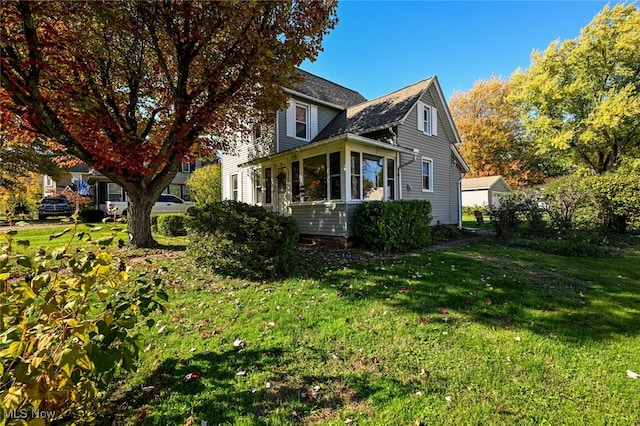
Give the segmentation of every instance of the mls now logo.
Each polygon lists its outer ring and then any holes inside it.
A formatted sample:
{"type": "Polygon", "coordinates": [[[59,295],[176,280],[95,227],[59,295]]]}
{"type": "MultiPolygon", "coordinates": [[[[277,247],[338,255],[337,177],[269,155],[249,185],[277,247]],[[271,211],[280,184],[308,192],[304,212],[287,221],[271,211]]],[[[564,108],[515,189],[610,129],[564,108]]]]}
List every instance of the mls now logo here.
{"type": "Polygon", "coordinates": [[[56,412],[54,411],[39,410],[23,408],[24,409],[13,409],[5,412],[7,419],[32,419],[39,418],[51,420],[56,417],[56,412]]]}

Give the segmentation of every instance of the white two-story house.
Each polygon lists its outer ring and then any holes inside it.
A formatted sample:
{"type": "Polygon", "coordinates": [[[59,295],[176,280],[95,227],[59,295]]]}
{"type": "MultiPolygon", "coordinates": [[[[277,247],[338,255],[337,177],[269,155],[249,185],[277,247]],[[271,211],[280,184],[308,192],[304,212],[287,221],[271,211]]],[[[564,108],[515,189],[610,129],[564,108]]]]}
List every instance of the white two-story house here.
{"type": "Polygon", "coordinates": [[[460,139],[437,78],[432,77],[368,102],[357,92],[298,69],[304,79],[296,87],[284,90],[290,95],[287,109],[276,112],[272,132],[256,131],[251,139],[241,142],[232,153],[222,155],[222,199],[231,199],[259,205],[279,213],[292,216],[298,221],[301,240],[320,240],[345,245],[353,234],[352,213],[359,203],[375,200],[429,200],[432,205],[433,224],[461,224],[461,178],[469,169],[455,147],[460,139]]]}

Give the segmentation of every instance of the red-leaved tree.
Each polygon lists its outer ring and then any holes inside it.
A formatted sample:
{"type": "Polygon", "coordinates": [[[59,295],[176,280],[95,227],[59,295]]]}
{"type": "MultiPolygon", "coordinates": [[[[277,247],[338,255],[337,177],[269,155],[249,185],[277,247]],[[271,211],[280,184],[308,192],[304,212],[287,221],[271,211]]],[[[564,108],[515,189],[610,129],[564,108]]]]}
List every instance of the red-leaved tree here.
{"type": "Polygon", "coordinates": [[[282,87],[290,86],[295,78],[294,67],[307,58],[314,59],[320,50],[323,37],[336,23],[336,1],[252,1],[230,2],[192,1],[127,1],[52,2],[3,1],[0,34],[1,83],[0,109],[11,112],[12,118],[3,113],[2,127],[8,132],[21,133],[20,140],[31,140],[24,134],[47,138],[59,149],[93,167],[125,189],[129,195],[128,227],[134,247],[154,245],[150,229],[150,211],[155,200],[173,179],[185,155],[198,155],[224,147],[224,136],[246,129],[249,122],[272,121],[273,113],[287,101],[282,87]]]}

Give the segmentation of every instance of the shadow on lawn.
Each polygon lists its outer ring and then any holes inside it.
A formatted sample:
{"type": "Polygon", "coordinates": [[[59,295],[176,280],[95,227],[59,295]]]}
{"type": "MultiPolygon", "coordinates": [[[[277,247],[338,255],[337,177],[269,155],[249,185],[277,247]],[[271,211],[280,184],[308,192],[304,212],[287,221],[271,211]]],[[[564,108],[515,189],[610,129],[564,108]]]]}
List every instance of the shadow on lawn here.
{"type": "Polygon", "coordinates": [[[577,259],[558,256],[533,256],[531,252],[514,250],[500,252],[498,244],[479,244],[468,250],[420,253],[407,256],[342,264],[341,270],[329,271],[320,281],[328,287],[335,289],[344,297],[380,299],[391,305],[413,312],[424,318],[441,321],[443,311],[461,315],[464,321],[469,320],[502,329],[526,328],[538,334],[553,336],[577,343],[585,341],[606,339],[618,335],[632,336],[640,332],[640,323],[635,315],[640,309],[640,277],[633,259],[617,259],[623,266],[627,280],[618,279],[599,272],[608,270],[612,274],[608,259],[577,259]]]}
{"type": "MultiPolygon", "coordinates": [[[[316,423],[335,417],[335,411],[347,407],[360,412],[371,410],[362,402],[373,395],[384,398],[405,396],[415,390],[415,383],[401,383],[380,373],[381,367],[371,363],[343,376],[313,376],[293,377],[277,371],[286,369],[288,355],[280,349],[272,348],[268,350],[232,350],[219,354],[197,354],[188,360],[166,359],[148,376],[144,386],[155,386],[154,391],[146,393],[137,388],[111,398],[107,406],[102,408],[103,413],[97,425],[126,424],[134,423],[156,425],[183,424],[192,415],[197,426],[205,419],[209,424],[233,424],[240,417],[249,418],[252,424],[265,425],[275,420],[287,423],[316,423]],[[246,381],[259,370],[270,372],[269,384],[261,383],[258,389],[237,382],[246,381]],[[182,378],[195,370],[201,372],[201,379],[185,383],[182,378]],[[246,375],[238,375],[239,369],[246,369],[246,375]],[[134,421],[144,411],[145,417],[134,421]],[[164,404],[158,410],[153,408],[158,404],[164,404]]],[[[426,386],[432,391],[444,394],[447,380],[432,377],[426,386]]]]}

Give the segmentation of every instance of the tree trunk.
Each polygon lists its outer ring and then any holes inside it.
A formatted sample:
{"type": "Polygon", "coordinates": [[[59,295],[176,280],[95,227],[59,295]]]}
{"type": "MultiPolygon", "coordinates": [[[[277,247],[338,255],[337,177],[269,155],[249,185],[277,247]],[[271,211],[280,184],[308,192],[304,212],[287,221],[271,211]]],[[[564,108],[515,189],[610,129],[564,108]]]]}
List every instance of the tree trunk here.
{"type": "Polygon", "coordinates": [[[159,195],[152,191],[147,192],[139,191],[135,191],[128,190],[129,200],[127,210],[127,217],[128,231],[131,245],[135,247],[153,247],[158,244],[154,239],[151,232],[151,222],[150,220],[151,210],[159,195]]]}

